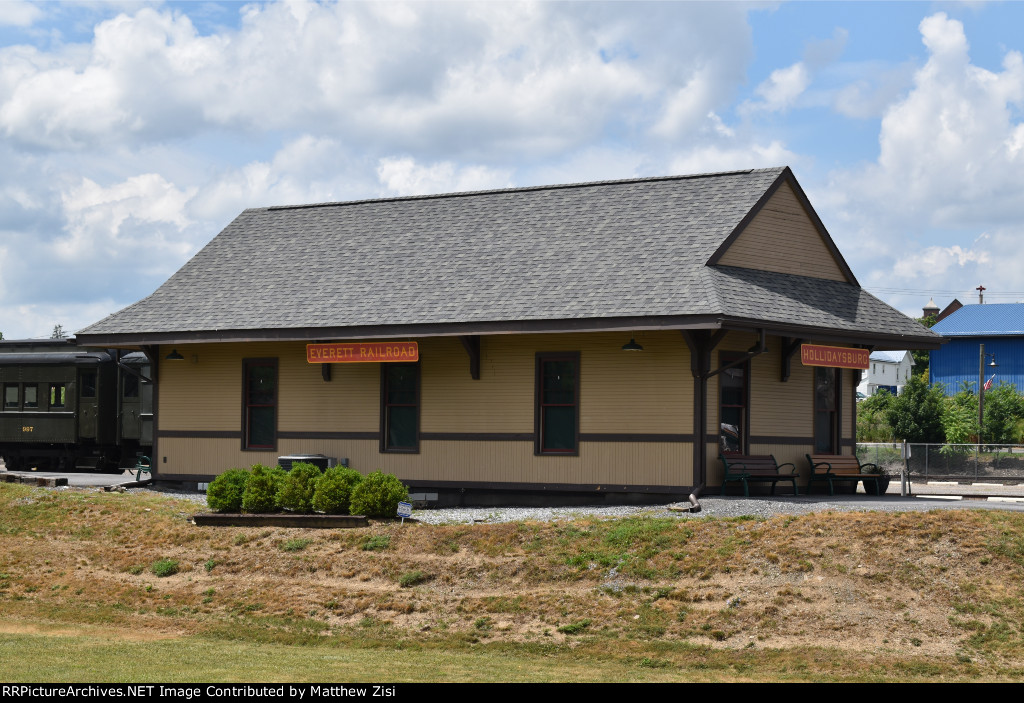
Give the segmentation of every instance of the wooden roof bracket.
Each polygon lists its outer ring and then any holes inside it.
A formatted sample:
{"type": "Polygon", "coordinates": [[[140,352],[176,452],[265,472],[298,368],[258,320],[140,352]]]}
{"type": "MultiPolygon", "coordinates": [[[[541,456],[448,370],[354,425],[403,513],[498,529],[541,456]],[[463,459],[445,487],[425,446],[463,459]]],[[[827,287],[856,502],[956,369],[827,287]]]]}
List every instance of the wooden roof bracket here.
{"type": "Polygon", "coordinates": [[[481,339],[479,335],[461,335],[459,338],[469,356],[470,364],[470,372],[473,380],[480,380],[480,374],[481,339]]]}
{"type": "Polygon", "coordinates": [[[804,340],[800,338],[790,338],[785,336],[781,338],[782,342],[781,367],[781,382],[787,382],[791,373],[791,361],[792,357],[800,347],[804,340]]]}
{"type": "Polygon", "coordinates": [[[712,371],[708,371],[704,377],[709,378],[715,375],[719,374],[728,369],[745,363],[754,357],[767,352],[766,339],[766,332],[764,328],[758,329],[759,335],[759,341],[753,346],[743,355],[731,361],[712,371]]]}

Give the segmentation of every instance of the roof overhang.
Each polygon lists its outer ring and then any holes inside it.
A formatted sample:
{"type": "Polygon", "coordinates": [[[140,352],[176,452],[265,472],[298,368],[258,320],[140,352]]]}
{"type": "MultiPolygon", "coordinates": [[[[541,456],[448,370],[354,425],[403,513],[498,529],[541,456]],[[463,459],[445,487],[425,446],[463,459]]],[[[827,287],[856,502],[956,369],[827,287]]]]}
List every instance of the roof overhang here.
{"type": "Polygon", "coordinates": [[[936,335],[914,336],[880,332],[834,329],[778,323],[718,315],[671,316],[535,320],[342,327],[318,327],[228,330],[174,331],[146,333],[78,335],[79,344],[86,346],[121,347],[137,347],[160,344],[229,343],[283,341],[391,339],[405,337],[432,337],[482,335],[539,334],[587,332],[705,329],[720,329],[755,332],[763,331],[774,335],[867,346],[879,349],[937,349],[947,340],[936,335]]]}

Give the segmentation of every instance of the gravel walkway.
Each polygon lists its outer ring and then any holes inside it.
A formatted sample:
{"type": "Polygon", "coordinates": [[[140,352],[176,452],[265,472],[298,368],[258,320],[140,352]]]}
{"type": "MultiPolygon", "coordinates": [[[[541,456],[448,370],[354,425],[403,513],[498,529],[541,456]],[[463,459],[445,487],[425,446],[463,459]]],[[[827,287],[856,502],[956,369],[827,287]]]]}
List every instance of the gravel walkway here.
{"type": "MultiPolygon", "coordinates": [[[[744,516],[766,518],[782,514],[801,514],[830,511],[890,511],[986,508],[1016,510],[1024,509],[1024,505],[991,504],[980,501],[945,501],[890,495],[879,497],[858,494],[842,496],[782,496],[769,498],[753,498],[706,496],[700,498],[701,511],[696,513],[669,510],[673,506],[686,507],[690,504],[601,506],[579,507],[545,507],[456,508],[415,510],[413,516],[417,521],[428,524],[459,524],[571,520],[591,516],[609,518],[639,515],[651,517],[669,517],[681,519],[704,518],[724,518],[744,516]]],[[[205,494],[164,489],[136,489],[127,490],[131,493],[147,491],[188,499],[205,508],[205,494]]]]}

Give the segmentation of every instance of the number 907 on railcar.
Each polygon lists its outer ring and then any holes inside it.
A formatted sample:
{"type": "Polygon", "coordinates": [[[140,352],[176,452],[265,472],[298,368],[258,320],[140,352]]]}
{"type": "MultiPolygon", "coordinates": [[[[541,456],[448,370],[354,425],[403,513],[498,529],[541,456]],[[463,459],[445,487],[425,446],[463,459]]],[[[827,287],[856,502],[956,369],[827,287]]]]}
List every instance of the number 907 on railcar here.
{"type": "Polygon", "coordinates": [[[0,341],[0,453],[8,470],[97,471],[118,473],[136,463],[138,455],[150,455],[152,443],[152,385],[149,379],[149,360],[143,353],[78,347],[67,340],[0,341]]]}

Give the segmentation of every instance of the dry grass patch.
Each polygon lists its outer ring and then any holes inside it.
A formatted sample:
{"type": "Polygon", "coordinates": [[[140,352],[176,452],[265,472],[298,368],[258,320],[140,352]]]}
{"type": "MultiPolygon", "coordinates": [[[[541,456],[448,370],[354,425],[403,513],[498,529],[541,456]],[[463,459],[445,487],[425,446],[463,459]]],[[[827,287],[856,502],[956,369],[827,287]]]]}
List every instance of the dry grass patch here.
{"type": "Polygon", "coordinates": [[[1024,516],[1007,512],[825,513],[765,520],[690,518],[583,519],[570,522],[430,526],[377,522],[367,528],[337,531],[193,526],[189,521],[193,504],[159,496],[49,490],[4,483],[0,487],[0,610],[9,626],[43,633],[52,625],[122,629],[173,636],[325,647],[415,648],[467,652],[483,646],[586,659],[598,668],[612,661],[644,675],[720,680],[766,677],[785,680],[930,679],[933,664],[954,679],[1013,677],[1024,669],[1024,516]],[[177,563],[177,573],[159,576],[149,568],[162,559],[177,563]]]}

